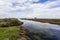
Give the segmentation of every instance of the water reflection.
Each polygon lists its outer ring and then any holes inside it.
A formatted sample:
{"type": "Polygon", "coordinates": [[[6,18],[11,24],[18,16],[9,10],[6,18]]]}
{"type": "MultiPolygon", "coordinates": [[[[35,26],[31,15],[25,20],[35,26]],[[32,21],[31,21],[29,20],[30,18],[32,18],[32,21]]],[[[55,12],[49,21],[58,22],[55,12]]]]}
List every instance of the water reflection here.
{"type": "Polygon", "coordinates": [[[44,28],[49,29],[53,29],[60,30],[60,25],[51,24],[47,23],[36,22],[34,21],[22,20],[24,22],[23,26],[27,27],[27,26],[31,28],[31,27],[37,29],[43,28],[46,29],[44,28]]]}
{"type": "Polygon", "coordinates": [[[35,33],[39,33],[41,36],[41,34],[44,35],[45,34],[48,39],[45,40],[60,40],[60,25],[57,25],[46,23],[37,22],[33,21],[23,20],[21,21],[25,23],[21,26],[23,26],[27,29],[35,33]]]}

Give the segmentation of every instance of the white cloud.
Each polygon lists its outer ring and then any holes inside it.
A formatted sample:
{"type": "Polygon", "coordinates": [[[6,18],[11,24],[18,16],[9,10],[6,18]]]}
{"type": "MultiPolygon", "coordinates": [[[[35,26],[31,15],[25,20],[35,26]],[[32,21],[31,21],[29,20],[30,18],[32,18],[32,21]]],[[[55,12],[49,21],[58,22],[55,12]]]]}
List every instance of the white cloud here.
{"type": "Polygon", "coordinates": [[[33,17],[47,18],[60,18],[60,7],[52,8],[51,7],[55,6],[60,5],[60,0],[54,1],[50,2],[52,1],[48,1],[42,4],[43,3],[35,3],[35,4],[31,2],[38,2],[40,0],[0,0],[0,17],[18,17],[16,18],[23,17],[30,17],[28,18],[33,17]],[[19,3],[17,4],[13,4],[16,5],[14,8],[12,3],[19,3]]]}
{"type": "Polygon", "coordinates": [[[1,6],[5,5],[4,1],[0,1],[0,6],[1,6]]]}

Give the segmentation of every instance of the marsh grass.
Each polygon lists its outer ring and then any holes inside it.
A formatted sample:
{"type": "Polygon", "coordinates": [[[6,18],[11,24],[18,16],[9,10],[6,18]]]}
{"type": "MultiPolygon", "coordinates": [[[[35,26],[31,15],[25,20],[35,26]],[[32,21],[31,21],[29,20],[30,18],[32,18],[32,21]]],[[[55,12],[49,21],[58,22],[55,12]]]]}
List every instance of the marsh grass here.
{"type": "Polygon", "coordinates": [[[14,27],[6,27],[2,28],[1,26],[0,31],[0,40],[17,40],[18,36],[19,36],[17,28],[17,26],[12,26],[14,27]]]}

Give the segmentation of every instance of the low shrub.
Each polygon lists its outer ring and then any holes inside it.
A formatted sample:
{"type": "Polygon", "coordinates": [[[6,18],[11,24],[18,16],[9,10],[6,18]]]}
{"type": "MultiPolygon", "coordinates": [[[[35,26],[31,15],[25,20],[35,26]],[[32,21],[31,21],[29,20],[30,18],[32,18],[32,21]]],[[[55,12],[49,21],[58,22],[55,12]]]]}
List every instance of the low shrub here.
{"type": "Polygon", "coordinates": [[[0,19],[0,27],[5,27],[14,26],[18,26],[23,24],[24,23],[18,20],[19,19],[11,18],[6,18],[4,19],[0,19]]]}

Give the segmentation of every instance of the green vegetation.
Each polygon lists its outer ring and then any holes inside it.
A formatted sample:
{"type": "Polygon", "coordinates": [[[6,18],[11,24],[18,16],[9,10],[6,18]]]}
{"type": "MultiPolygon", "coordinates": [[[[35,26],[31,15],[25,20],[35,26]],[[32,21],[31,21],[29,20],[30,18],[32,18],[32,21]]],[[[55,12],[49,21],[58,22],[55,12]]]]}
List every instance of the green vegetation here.
{"type": "Polygon", "coordinates": [[[60,25],[60,19],[43,19],[35,18],[35,19],[23,18],[23,20],[31,20],[40,22],[47,23],[56,24],[60,25]]]}
{"type": "Polygon", "coordinates": [[[5,19],[0,19],[0,40],[29,40],[30,39],[27,35],[27,33],[24,27],[22,26],[20,26],[24,23],[15,18],[3,18],[5,19]]]}
{"type": "MultiPolygon", "coordinates": [[[[43,33],[45,32],[41,33],[39,32],[37,33],[38,32],[33,32],[30,30],[25,29],[23,26],[20,26],[24,23],[19,21],[19,20],[12,18],[10,19],[9,17],[8,19],[6,18],[4,19],[0,19],[0,40],[53,40],[57,40],[55,36],[51,36],[48,34],[43,33]],[[55,39],[53,39],[53,38],[54,38],[55,39]]],[[[30,20],[42,22],[47,22],[55,24],[55,21],[58,25],[58,21],[60,26],[60,20],[59,22],[60,18],[59,20],[57,19],[38,19],[34,18],[36,19],[27,19],[25,20],[30,20]]]]}
{"type": "Polygon", "coordinates": [[[23,24],[23,22],[21,22],[18,20],[14,18],[6,18],[4,19],[0,19],[0,27],[5,27],[14,26],[18,26],[23,24]]]}
{"type": "MultiPolygon", "coordinates": [[[[27,40],[27,36],[26,38],[27,34],[26,36],[26,31],[24,27],[20,26],[13,26],[11,27],[6,27],[2,28],[1,26],[0,31],[0,40],[19,40],[17,39],[22,40],[27,40]],[[18,29],[19,29],[19,30],[18,31],[18,29]]],[[[28,36],[28,38],[29,38],[29,37],[28,36]]]]}
{"type": "Polygon", "coordinates": [[[10,27],[0,28],[0,40],[17,40],[17,39],[19,36],[17,28],[17,26],[12,26],[14,27],[10,27]]]}
{"type": "Polygon", "coordinates": [[[14,18],[5,18],[5,19],[0,19],[0,40],[18,40],[19,39],[19,40],[23,40],[24,39],[24,40],[27,40],[27,38],[25,37],[26,35],[25,34],[26,34],[26,31],[25,31],[24,27],[21,26],[24,23],[14,18]],[[25,35],[25,36],[24,35],[25,35]],[[24,36],[24,37],[23,36],[24,36]]]}

